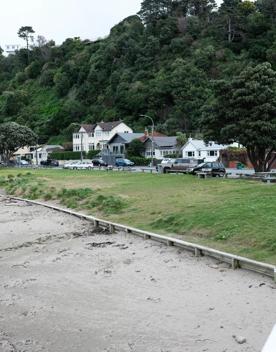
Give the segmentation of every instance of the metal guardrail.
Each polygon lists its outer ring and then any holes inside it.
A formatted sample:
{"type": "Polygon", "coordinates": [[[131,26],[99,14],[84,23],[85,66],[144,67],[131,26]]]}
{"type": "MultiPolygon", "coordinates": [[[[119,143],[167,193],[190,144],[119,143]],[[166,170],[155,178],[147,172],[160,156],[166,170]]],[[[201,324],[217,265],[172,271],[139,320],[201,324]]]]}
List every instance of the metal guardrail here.
{"type": "Polygon", "coordinates": [[[151,239],[168,245],[182,248],[193,253],[196,257],[207,256],[221,261],[230,264],[233,269],[243,269],[252,271],[272,278],[276,283],[276,266],[269,264],[252,260],[247,258],[235,255],[225,252],[217,250],[201,245],[188,242],[171,237],[161,235],[120,224],[115,223],[66,209],[45,203],[16,197],[8,197],[15,200],[23,201],[28,203],[45,207],[86,220],[93,222],[95,227],[109,228],[110,232],[120,231],[139,236],[145,239],[151,239]]]}

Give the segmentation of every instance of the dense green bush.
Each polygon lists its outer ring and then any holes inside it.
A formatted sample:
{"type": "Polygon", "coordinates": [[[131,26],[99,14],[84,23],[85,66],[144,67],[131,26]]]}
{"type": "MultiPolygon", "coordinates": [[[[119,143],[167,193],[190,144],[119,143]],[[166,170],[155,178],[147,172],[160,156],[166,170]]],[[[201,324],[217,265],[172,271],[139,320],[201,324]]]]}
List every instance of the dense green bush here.
{"type": "Polygon", "coordinates": [[[96,157],[101,152],[98,150],[92,150],[88,151],[86,155],[87,159],[92,159],[96,157]]]}
{"type": "MultiPolygon", "coordinates": [[[[77,151],[79,152],[67,151],[63,151],[65,152],[55,152],[51,153],[51,159],[60,160],[77,160],[81,159],[81,152],[77,151]]],[[[83,156],[85,159],[86,155],[86,152],[83,152],[83,156]]]]}
{"type": "Polygon", "coordinates": [[[130,160],[133,161],[136,166],[148,166],[151,160],[143,157],[130,157],[130,160]]]}

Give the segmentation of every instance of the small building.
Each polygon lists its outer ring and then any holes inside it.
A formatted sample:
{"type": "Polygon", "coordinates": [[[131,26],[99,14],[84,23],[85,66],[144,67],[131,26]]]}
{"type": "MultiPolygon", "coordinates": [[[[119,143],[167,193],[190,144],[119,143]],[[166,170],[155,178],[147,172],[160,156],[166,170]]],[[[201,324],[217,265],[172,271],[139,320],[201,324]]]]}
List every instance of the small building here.
{"type": "Polygon", "coordinates": [[[44,145],[39,147],[33,146],[21,148],[13,154],[17,163],[21,162],[19,161],[21,160],[27,160],[33,164],[34,165],[40,165],[41,161],[46,161],[49,157],[50,159],[50,154],[54,152],[60,152],[64,150],[63,146],[57,145],[44,145]]]}
{"type": "Polygon", "coordinates": [[[16,51],[20,50],[21,46],[18,44],[7,44],[9,45],[5,45],[5,54],[8,55],[15,55],[16,51]]]}
{"type": "Polygon", "coordinates": [[[210,162],[214,162],[218,160],[220,155],[220,151],[225,149],[229,146],[217,144],[214,142],[207,142],[207,144],[204,140],[192,139],[194,138],[189,138],[187,142],[181,149],[183,158],[191,158],[199,160],[202,160],[210,162]]]}
{"type": "Polygon", "coordinates": [[[73,134],[73,151],[80,151],[82,150],[87,152],[91,150],[101,150],[105,148],[109,140],[117,133],[133,133],[133,130],[122,121],[115,121],[111,122],[102,122],[94,124],[82,124],[78,132],[73,134]]]}
{"type": "Polygon", "coordinates": [[[145,157],[147,158],[151,158],[152,156],[156,159],[161,160],[165,157],[176,154],[178,153],[180,149],[177,142],[177,137],[175,136],[170,137],[164,136],[153,137],[149,136],[144,142],[145,150],[145,157]],[[152,153],[152,148],[153,150],[153,156],[152,153]]]}
{"type": "Polygon", "coordinates": [[[134,140],[142,138],[144,135],[144,133],[117,133],[108,141],[107,145],[107,149],[110,154],[117,155],[121,155],[125,154],[126,151],[129,144],[134,140]]]}

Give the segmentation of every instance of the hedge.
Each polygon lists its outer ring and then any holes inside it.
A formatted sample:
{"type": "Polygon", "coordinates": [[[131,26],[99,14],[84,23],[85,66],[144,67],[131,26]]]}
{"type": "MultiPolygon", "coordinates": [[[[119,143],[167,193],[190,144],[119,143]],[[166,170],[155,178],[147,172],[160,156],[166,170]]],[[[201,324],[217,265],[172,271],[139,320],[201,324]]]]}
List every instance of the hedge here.
{"type": "Polygon", "coordinates": [[[151,161],[152,160],[142,157],[130,157],[130,160],[133,161],[136,166],[148,166],[151,161]]]}
{"type": "MultiPolygon", "coordinates": [[[[79,152],[67,151],[63,151],[65,152],[55,152],[51,153],[51,159],[60,160],[80,160],[81,158],[81,152],[77,151],[79,152]]],[[[86,158],[86,152],[83,152],[83,158],[86,158]]]]}

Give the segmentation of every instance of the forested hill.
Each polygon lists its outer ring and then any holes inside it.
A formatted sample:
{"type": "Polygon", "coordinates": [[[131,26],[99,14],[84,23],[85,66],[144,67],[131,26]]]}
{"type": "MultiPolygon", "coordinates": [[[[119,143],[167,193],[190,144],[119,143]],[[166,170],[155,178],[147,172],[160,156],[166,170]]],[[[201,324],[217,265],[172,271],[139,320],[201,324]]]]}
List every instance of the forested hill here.
{"type": "Polygon", "coordinates": [[[51,141],[60,142],[71,139],[71,133],[78,123],[123,119],[136,130],[141,130],[150,123],[140,114],[148,114],[153,117],[159,130],[171,134],[177,131],[190,132],[198,129],[202,106],[213,97],[212,80],[222,79],[227,80],[236,75],[249,65],[255,65],[268,60],[276,70],[276,0],[259,0],[255,2],[236,0],[225,0],[219,9],[215,9],[215,0],[143,0],[139,14],[127,18],[113,28],[107,38],[93,42],[77,39],[67,39],[61,46],[56,46],[52,41],[32,47],[28,53],[27,49],[21,49],[15,56],[0,57],[0,121],[15,121],[21,124],[26,124],[39,134],[41,142],[51,141]]]}

